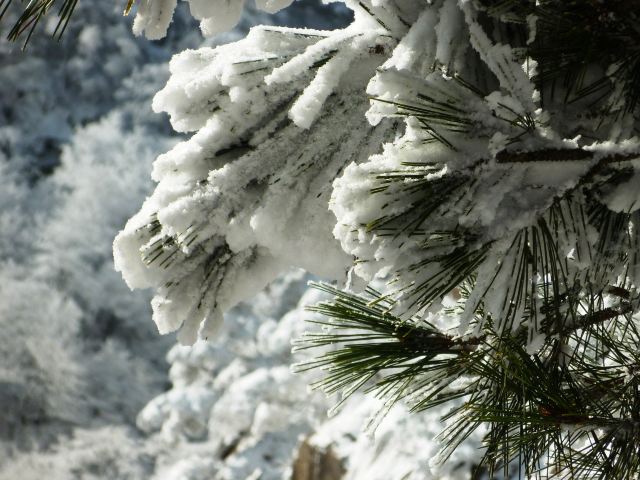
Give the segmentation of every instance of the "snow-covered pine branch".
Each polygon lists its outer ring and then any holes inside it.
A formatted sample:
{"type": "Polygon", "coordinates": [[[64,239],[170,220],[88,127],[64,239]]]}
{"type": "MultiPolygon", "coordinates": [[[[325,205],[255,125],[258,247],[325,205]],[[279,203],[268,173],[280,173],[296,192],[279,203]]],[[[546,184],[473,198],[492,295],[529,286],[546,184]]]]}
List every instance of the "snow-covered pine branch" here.
{"type": "Polygon", "coordinates": [[[536,305],[537,285],[548,281],[551,268],[563,275],[550,281],[562,292],[586,286],[600,292],[619,282],[636,286],[640,283],[638,256],[625,254],[636,249],[638,216],[638,178],[634,170],[640,159],[640,141],[636,135],[638,123],[611,94],[608,118],[587,110],[592,95],[576,106],[566,106],[565,93],[557,84],[555,94],[546,93],[544,109],[533,79],[537,72],[535,62],[507,44],[491,40],[478,18],[483,11],[473,2],[442,1],[425,10],[389,60],[379,70],[367,88],[373,102],[367,115],[373,125],[387,118],[406,118],[406,134],[383,146],[383,151],[361,164],[351,163],[335,182],[330,207],[338,219],[334,232],[345,250],[356,258],[353,271],[368,283],[377,278],[387,279],[397,301],[394,310],[405,318],[442,312],[441,300],[462,283],[474,278],[462,318],[450,317],[450,323],[460,321],[459,334],[466,334],[472,319],[477,334],[491,317],[499,334],[529,328],[530,351],[535,352],[544,338],[536,305]],[[619,231],[611,232],[598,211],[607,216],[623,213],[629,217],[620,220],[619,231]],[[551,242],[558,258],[547,258],[544,242],[551,242]],[[542,228],[555,231],[543,240],[532,241],[542,228]],[[536,257],[530,265],[527,255],[536,257]]]}
{"type": "MultiPolygon", "coordinates": [[[[225,310],[249,296],[289,266],[299,266],[328,278],[342,278],[355,257],[353,272],[367,281],[393,273],[408,316],[424,310],[437,311],[439,299],[479,268],[492,285],[477,284],[461,327],[462,333],[481,299],[495,306],[495,316],[514,292],[496,279],[509,277],[502,265],[519,256],[516,238],[546,215],[553,203],[573,192],[564,210],[581,209],[585,178],[602,175],[597,168],[608,158],[626,157],[606,175],[631,167],[640,145],[632,135],[635,125],[629,114],[607,120],[583,115],[580,106],[560,108],[561,101],[547,101],[544,109],[532,79],[536,72],[535,62],[507,44],[494,41],[478,19],[483,10],[474,3],[442,0],[423,5],[410,2],[347,3],[356,13],[352,26],[332,32],[260,27],[236,44],[178,54],[171,63],[172,77],[153,102],[155,110],[169,112],[175,130],[198,132],[155,161],[153,176],[159,187],[115,241],[116,264],[131,287],[155,287],[154,318],[162,333],[182,328],[180,341],[192,344],[202,321],[202,336],[210,336],[225,310]],[[453,276],[439,260],[445,236],[449,245],[465,246],[466,267],[453,276]],[[555,152],[546,162],[508,161],[515,154],[555,152]],[[399,117],[406,120],[406,133],[398,135],[399,117]],[[575,136],[578,127],[591,137],[575,136]],[[331,229],[345,251],[331,238],[331,229]],[[328,188],[336,177],[334,192],[328,188]]],[[[597,244],[598,238],[568,231],[559,250],[569,252],[590,237],[597,244]]],[[[590,259],[570,263],[583,274],[588,270],[590,259]]],[[[521,312],[510,312],[509,326],[519,328],[521,312]]],[[[616,192],[608,192],[612,202],[625,203],[616,192]]],[[[537,322],[531,322],[530,340],[537,336],[537,322]]]]}
{"type": "MultiPolygon", "coordinates": [[[[202,321],[202,337],[208,337],[215,329],[224,311],[251,295],[293,264],[328,278],[342,278],[351,261],[330,233],[335,220],[327,207],[331,192],[329,186],[349,162],[363,162],[395,134],[396,122],[370,126],[364,116],[369,103],[365,89],[376,68],[387,59],[399,36],[373,20],[369,12],[361,9],[351,27],[331,32],[264,27],[253,29],[245,40],[216,48],[185,52],[172,59],[172,78],[154,100],[154,110],[168,112],[177,131],[198,131],[190,138],[156,160],[152,174],[159,186],[114,242],[115,264],[132,288],[155,287],[154,319],[162,333],[180,329],[179,341],[193,344],[202,321]]],[[[401,34],[407,29],[397,17],[394,24],[401,34]]]]}
{"type": "Polygon", "coordinates": [[[198,132],[155,161],[153,176],[159,187],[114,242],[115,262],[131,287],[155,287],[154,318],[161,332],[180,330],[179,341],[189,344],[211,335],[227,310],[293,264],[330,279],[349,279],[349,287],[382,285],[382,293],[369,288],[364,296],[330,288],[336,300],[316,307],[331,319],[322,333],[309,335],[313,347],[343,345],[310,364],[329,367],[328,390],[348,396],[360,388],[378,388],[388,408],[400,399],[413,400],[418,411],[465,398],[446,418],[455,420],[442,438],[444,459],[481,425],[487,425],[485,464],[490,470],[519,460],[528,473],[557,461],[563,468],[623,474],[640,468],[634,417],[625,413],[640,409],[635,372],[639,331],[632,314],[638,311],[640,278],[639,121],[634,114],[640,94],[640,40],[634,19],[620,18],[620,1],[610,12],[598,2],[493,2],[489,0],[434,0],[429,2],[374,0],[345,2],[356,14],[350,27],[329,32],[261,27],[233,45],[184,53],[173,59],[171,80],[154,102],[155,110],[168,112],[177,131],[198,132]],[[604,425],[608,436],[595,439],[588,434],[604,425]],[[576,464],[565,456],[578,447],[582,449],[576,464]],[[608,380],[607,389],[597,386],[603,374],[608,380]],[[588,56],[579,49],[586,41],[588,56]]]}

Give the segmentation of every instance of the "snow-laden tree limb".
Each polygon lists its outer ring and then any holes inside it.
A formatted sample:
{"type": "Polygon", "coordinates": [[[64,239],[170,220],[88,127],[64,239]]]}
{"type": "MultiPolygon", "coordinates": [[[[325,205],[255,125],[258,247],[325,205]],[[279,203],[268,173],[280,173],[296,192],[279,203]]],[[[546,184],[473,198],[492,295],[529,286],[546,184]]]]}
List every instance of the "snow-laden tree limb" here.
{"type": "Polygon", "coordinates": [[[365,20],[343,30],[330,32],[266,27],[253,29],[246,39],[231,45],[185,52],[171,62],[172,78],[154,100],[154,109],[168,112],[177,131],[198,131],[155,162],[153,176],[159,187],[114,242],[115,263],[131,287],[158,289],[153,301],[155,322],[163,333],[181,328],[180,341],[193,344],[202,321],[204,338],[212,333],[223,312],[265,285],[292,264],[326,277],[341,278],[351,261],[331,235],[332,216],[327,207],[331,184],[349,161],[364,161],[395,134],[393,124],[369,126],[364,116],[369,103],[364,88],[377,67],[387,58],[396,41],[386,30],[365,20]]]}

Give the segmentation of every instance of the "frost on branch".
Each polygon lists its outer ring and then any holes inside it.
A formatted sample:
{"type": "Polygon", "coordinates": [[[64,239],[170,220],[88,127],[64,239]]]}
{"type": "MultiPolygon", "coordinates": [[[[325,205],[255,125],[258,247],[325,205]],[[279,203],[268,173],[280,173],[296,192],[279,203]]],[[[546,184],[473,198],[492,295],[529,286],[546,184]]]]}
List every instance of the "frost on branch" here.
{"type": "Polygon", "coordinates": [[[611,285],[634,286],[640,285],[640,264],[635,254],[639,245],[638,226],[640,219],[637,170],[640,159],[640,142],[635,135],[639,124],[621,105],[614,92],[604,100],[587,94],[567,104],[567,93],[554,83],[555,91],[537,91],[533,79],[537,72],[535,62],[491,32],[479,2],[434,1],[420,16],[369,85],[368,92],[375,100],[367,115],[374,125],[399,117],[406,118],[406,133],[363,164],[350,164],[335,183],[330,205],[338,220],[334,232],[345,251],[355,256],[354,272],[368,282],[378,278],[389,280],[397,311],[404,316],[443,312],[442,300],[457,287],[469,288],[460,304],[464,311],[459,326],[460,334],[470,333],[469,324],[481,331],[489,318],[499,333],[527,331],[530,351],[541,338],[572,326],[549,313],[550,285],[556,289],[558,308],[566,313],[573,298],[587,298],[584,287],[602,292],[611,285]],[[609,113],[606,117],[593,110],[594,99],[609,113]]]}
{"type": "Polygon", "coordinates": [[[157,293],[153,300],[154,317],[161,334],[180,329],[179,341],[189,344],[195,341],[202,321],[201,336],[208,337],[216,328],[224,311],[250,295],[293,264],[325,277],[342,277],[350,260],[330,233],[335,220],[327,207],[331,184],[349,161],[362,162],[393,136],[394,124],[370,126],[364,116],[369,103],[365,86],[392,47],[393,38],[377,24],[357,22],[349,28],[332,32],[275,28],[254,28],[243,41],[217,48],[187,51],[173,58],[169,83],[154,99],[154,110],[168,112],[175,130],[197,133],[157,159],[152,172],[158,187],[114,242],[115,263],[131,288],[155,287],[157,293]]]}

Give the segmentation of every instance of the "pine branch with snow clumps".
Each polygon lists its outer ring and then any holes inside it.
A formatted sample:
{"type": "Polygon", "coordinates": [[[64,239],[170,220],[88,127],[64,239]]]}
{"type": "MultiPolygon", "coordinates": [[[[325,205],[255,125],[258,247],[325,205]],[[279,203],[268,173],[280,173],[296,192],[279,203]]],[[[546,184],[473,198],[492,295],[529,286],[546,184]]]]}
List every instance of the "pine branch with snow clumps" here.
{"type": "Polygon", "coordinates": [[[243,41],[213,49],[183,52],[171,62],[172,78],[154,100],[154,110],[169,112],[175,130],[198,132],[155,161],[153,175],[159,187],[114,242],[115,264],[132,288],[155,287],[154,319],[162,333],[180,329],[179,341],[192,344],[203,321],[201,336],[209,337],[219,323],[223,312],[261,288],[292,264],[329,278],[342,278],[350,260],[331,236],[332,215],[328,210],[329,186],[348,161],[364,161],[395,134],[395,123],[370,127],[364,116],[369,102],[364,88],[395,43],[393,35],[366,17],[346,29],[330,32],[262,27],[253,29],[243,41]]]}
{"type": "Polygon", "coordinates": [[[155,110],[169,112],[175,130],[198,132],[155,161],[153,175],[159,186],[113,244],[116,264],[131,287],[155,287],[154,318],[161,332],[180,330],[179,341],[189,344],[212,335],[224,312],[293,264],[330,279],[347,279],[350,290],[367,284],[364,295],[321,285],[335,299],[313,308],[326,317],[322,331],[305,335],[300,348],[340,346],[301,367],[325,367],[328,375],[316,385],[345,398],[360,389],[375,390],[387,402],[383,412],[403,398],[419,411],[452,402],[440,458],[445,459],[480,426],[486,426],[484,467],[492,473],[515,463],[531,476],[565,475],[621,479],[640,470],[636,413],[640,407],[636,371],[640,330],[633,316],[639,309],[640,253],[638,185],[639,127],[635,101],[640,95],[637,18],[620,16],[621,0],[609,11],[598,2],[439,0],[428,2],[382,0],[345,3],[356,12],[352,26],[329,32],[261,27],[234,45],[186,52],[173,59],[171,80],[154,101],[155,110]],[[599,53],[581,56],[580,46],[599,53]]]}

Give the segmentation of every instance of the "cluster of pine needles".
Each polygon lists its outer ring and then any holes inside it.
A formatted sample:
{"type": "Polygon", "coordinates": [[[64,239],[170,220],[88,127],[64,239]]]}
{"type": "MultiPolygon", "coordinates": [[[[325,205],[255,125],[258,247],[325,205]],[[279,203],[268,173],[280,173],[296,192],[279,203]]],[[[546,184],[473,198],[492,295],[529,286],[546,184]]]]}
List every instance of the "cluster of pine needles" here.
{"type": "MultiPolygon", "coordinates": [[[[582,299],[583,314],[580,321],[547,338],[541,348],[533,354],[527,351],[525,330],[499,335],[490,320],[476,335],[459,336],[436,326],[421,318],[403,319],[393,314],[393,300],[370,288],[361,296],[321,283],[312,285],[334,297],[308,309],[322,315],[311,322],[322,327],[299,340],[297,349],[321,348],[323,354],[298,366],[298,370],[323,369],[325,374],[314,386],[330,394],[339,394],[338,407],[358,390],[373,393],[383,401],[382,415],[397,402],[405,401],[415,413],[445,404],[451,408],[443,418],[447,425],[440,436],[443,460],[480,427],[485,429],[483,440],[484,455],[474,471],[477,478],[515,477],[625,479],[635,478],[640,470],[640,378],[637,370],[640,365],[640,330],[631,316],[631,293],[623,289],[609,289],[621,298],[621,307],[606,310],[604,296],[582,299]]],[[[466,289],[462,286],[459,291],[464,299],[466,289]]],[[[459,307],[451,307],[450,315],[459,307]]]]}
{"type": "MultiPolygon", "coordinates": [[[[448,405],[440,437],[443,460],[472,435],[482,435],[483,457],[474,470],[475,478],[547,478],[628,480],[640,477],[640,326],[634,315],[640,310],[639,273],[640,260],[639,211],[611,211],[601,198],[634,175],[638,154],[615,155],[595,161],[589,149],[520,151],[518,143],[537,134],[535,120],[499,104],[496,118],[509,134],[508,149],[478,163],[496,162],[506,168],[537,162],[574,161],[591,165],[576,185],[552,201],[530,226],[506,232],[501,247],[481,229],[461,228],[449,213],[473,209],[474,192],[491,187],[478,174],[477,164],[453,171],[440,161],[404,164],[396,170],[375,173],[376,184],[369,193],[386,196],[382,212],[361,228],[380,237],[397,240],[397,246],[413,253],[414,261],[389,274],[382,292],[369,288],[361,295],[321,283],[313,285],[333,298],[308,309],[320,315],[311,321],[319,327],[298,340],[296,349],[319,349],[318,357],[298,365],[299,370],[321,369],[325,374],[314,386],[338,397],[337,409],[357,390],[378,396],[384,405],[371,427],[396,403],[403,401],[415,412],[448,405]]],[[[599,135],[625,116],[635,118],[640,92],[640,2],[633,1],[479,0],[480,21],[496,43],[506,43],[538,65],[532,81],[540,94],[540,106],[560,118],[568,111],[596,120],[580,124],[597,127],[580,132],[584,142],[606,140],[599,135]],[[536,19],[537,33],[532,40],[528,29],[533,15],[536,19]]],[[[469,110],[467,98],[482,100],[488,93],[449,69],[450,85],[446,99],[427,81],[417,97],[407,101],[372,100],[394,104],[398,115],[413,118],[430,136],[456,156],[460,139],[492,135],[469,110]]]]}

